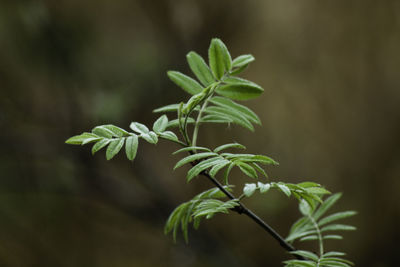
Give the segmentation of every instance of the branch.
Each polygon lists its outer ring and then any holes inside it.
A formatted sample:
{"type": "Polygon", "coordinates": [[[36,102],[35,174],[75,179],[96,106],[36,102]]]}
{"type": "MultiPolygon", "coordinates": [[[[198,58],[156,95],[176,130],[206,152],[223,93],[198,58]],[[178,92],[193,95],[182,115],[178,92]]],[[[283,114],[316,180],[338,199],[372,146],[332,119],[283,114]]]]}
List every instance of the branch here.
{"type": "MultiPolygon", "coordinates": [[[[293,246],[284,240],[275,230],[259,217],[252,211],[239,201],[238,202],[239,205],[232,209],[239,214],[244,214],[260,226],[271,235],[274,239],[278,241],[281,246],[289,252],[297,250],[293,246]]],[[[232,200],[237,198],[233,194],[226,190],[222,184],[214,178],[207,172],[203,171],[201,174],[206,177],[216,186],[229,198],[232,200]]],[[[305,260],[305,258],[299,255],[294,254],[295,257],[300,260],[305,260]]]]}

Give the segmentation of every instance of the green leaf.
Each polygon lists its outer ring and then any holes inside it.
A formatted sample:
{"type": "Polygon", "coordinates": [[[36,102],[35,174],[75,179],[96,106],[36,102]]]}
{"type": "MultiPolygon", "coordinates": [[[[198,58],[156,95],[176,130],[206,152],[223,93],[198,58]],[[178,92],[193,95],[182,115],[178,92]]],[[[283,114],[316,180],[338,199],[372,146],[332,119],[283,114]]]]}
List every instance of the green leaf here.
{"type": "Polygon", "coordinates": [[[225,167],[229,164],[230,164],[230,161],[229,160],[225,160],[220,163],[213,166],[210,171],[210,175],[213,177],[215,177],[220,170],[225,167]]]}
{"type": "Polygon", "coordinates": [[[200,121],[202,123],[230,123],[234,121],[226,117],[222,117],[217,115],[207,115],[203,117],[202,117],[200,121]]]}
{"type": "Polygon", "coordinates": [[[235,163],[240,169],[244,174],[252,178],[257,179],[258,177],[256,170],[248,164],[243,162],[237,161],[239,162],[235,162],[235,163]]]}
{"type": "Polygon", "coordinates": [[[213,157],[215,158],[210,158],[203,161],[199,163],[193,167],[189,170],[187,176],[187,180],[188,182],[198,175],[203,171],[215,165],[220,163],[225,160],[218,157],[213,157]]]}
{"type": "Polygon", "coordinates": [[[323,257],[327,257],[338,256],[345,256],[346,254],[342,252],[330,251],[332,252],[328,252],[324,254],[323,253],[323,257]]]}
{"type": "Polygon", "coordinates": [[[156,134],[154,132],[150,131],[147,133],[143,133],[139,136],[141,137],[147,141],[148,143],[155,144],[158,142],[158,138],[156,134]]]}
{"type": "Polygon", "coordinates": [[[192,51],[187,54],[187,60],[192,71],[196,76],[201,83],[205,86],[208,86],[214,82],[215,82],[215,80],[212,73],[210,69],[207,65],[204,60],[200,55],[193,51],[192,51]]]}
{"type": "Polygon", "coordinates": [[[302,199],[299,204],[299,209],[301,213],[305,216],[311,215],[312,211],[312,207],[310,206],[306,200],[302,199]]]}
{"type": "Polygon", "coordinates": [[[342,240],[343,238],[342,236],[338,235],[324,235],[323,238],[324,240],[327,239],[342,240]]]}
{"type": "Polygon", "coordinates": [[[248,65],[244,65],[238,68],[236,68],[230,71],[230,75],[233,76],[237,75],[241,73],[245,70],[247,69],[248,65]]]}
{"type": "MultiPolygon", "coordinates": [[[[174,120],[169,121],[167,127],[168,128],[175,128],[179,126],[179,121],[178,119],[174,119],[174,120]]],[[[195,120],[193,118],[189,117],[187,121],[188,124],[195,123],[195,120]]]]}
{"type": "Polygon", "coordinates": [[[127,158],[132,161],[136,156],[137,151],[138,147],[138,137],[137,135],[133,135],[126,138],[125,148],[127,157],[127,158]]]}
{"type": "Polygon", "coordinates": [[[255,59],[252,55],[248,54],[246,55],[242,55],[234,59],[232,63],[232,67],[241,67],[247,65],[255,60],[255,59]]]}
{"type": "Polygon", "coordinates": [[[276,185],[280,190],[281,191],[289,197],[291,196],[291,192],[290,190],[285,184],[281,183],[276,183],[276,185]]]}
{"type": "Polygon", "coordinates": [[[321,195],[326,194],[330,194],[330,192],[324,188],[320,187],[309,187],[305,189],[307,190],[306,191],[310,194],[317,194],[321,195]]]}
{"type": "Polygon", "coordinates": [[[342,194],[341,193],[337,193],[324,200],[324,201],[316,211],[314,212],[313,217],[316,221],[317,220],[324,214],[328,211],[330,207],[336,203],[340,198],[342,194]]]}
{"type": "Polygon", "coordinates": [[[311,236],[306,236],[301,238],[300,241],[312,241],[317,240],[319,239],[317,235],[309,235],[311,236]]]}
{"type": "Polygon", "coordinates": [[[254,168],[265,177],[268,178],[268,176],[266,172],[265,173],[264,169],[261,168],[258,164],[253,162],[254,163],[248,163],[254,168]]]}
{"type": "Polygon", "coordinates": [[[246,183],[243,189],[243,192],[246,197],[249,197],[254,194],[255,190],[257,189],[257,185],[255,183],[251,183],[251,184],[246,183]]]}
{"type": "Polygon", "coordinates": [[[258,97],[260,95],[261,95],[264,90],[264,89],[257,85],[253,83],[248,83],[238,82],[236,83],[231,83],[217,87],[216,92],[221,95],[235,100],[247,100],[258,97]]]}
{"type": "Polygon", "coordinates": [[[119,138],[111,141],[107,148],[106,153],[106,159],[109,160],[113,158],[121,149],[124,143],[124,138],[119,138]]]}
{"type": "Polygon", "coordinates": [[[211,150],[207,148],[203,147],[195,146],[191,146],[189,147],[185,147],[178,150],[172,153],[174,155],[182,152],[193,151],[198,151],[196,150],[211,152],[211,150]]]}
{"type": "Polygon", "coordinates": [[[252,110],[247,107],[243,105],[241,105],[227,98],[218,96],[216,96],[212,98],[211,97],[210,102],[214,104],[222,107],[226,107],[234,110],[242,115],[252,122],[260,125],[261,123],[260,119],[258,117],[252,110]]]}
{"type": "Polygon", "coordinates": [[[321,228],[321,232],[330,231],[350,231],[355,230],[357,229],[353,226],[340,224],[332,224],[334,225],[329,225],[321,228]]]}
{"type": "Polygon", "coordinates": [[[352,265],[347,264],[347,263],[335,260],[323,259],[321,259],[320,262],[320,266],[323,267],[349,267],[352,265]]]}
{"type": "Polygon", "coordinates": [[[186,75],[182,73],[175,71],[168,71],[167,74],[171,81],[172,81],[181,88],[188,93],[192,95],[194,95],[200,93],[203,89],[203,88],[198,82],[186,75]]]}
{"type": "Polygon", "coordinates": [[[182,159],[178,162],[176,164],[174,167],[174,170],[188,163],[205,158],[213,156],[217,156],[219,155],[213,152],[205,152],[203,153],[199,153],[191,155],[188,156],[182,159]]]}
{"type": "Polygon", "coordinates": [[[233,111],[229,109],[223,108],[224,107],[210,106],[212,107],[207,107],[204,111],[205,113],[220,117],[221,118],[225,118],[250,130],[250,131],[254,131],[254,127],[248,119],[240,114],[241,113],[236,113],[233,111]]]}
{"type": "Polygon", "coordinates": [[[153,127],[154,132],[159,133],[164,132],[168,124],[168,119],[166,115],[163,115],[160,117],[154,122],[153,127]]]}
{"type": "Polygon", "coordinates": [[[114,134],[111,130],[107,128],[102,125],[103,126],[98,126],[92,129],[92,133],[97,134],[95,135],[101,136],[107,138],[111,138],[115,135],[114,134]]]}
{"type": "Polygon", "coordinates": [[[313,187],[320,187],[321,185],[317,183],[311,182],[301,182],[303,183],[299,183],[296,185],[304,188],[313,187]]]}
{"type": "Polygon", "coordinates": [[[217,153],[223,150],[229,149],[231,148],[246,149],[246,147],[238,143],[228,143],[230,144],[225,144],[217,147],[217,148],[213,149],[215,150],[213,151],[217,153]]]}
{"type": "Polygon", "coordinates": [[[160,134],[160,138],[162,138],[168,140],[175,141],[179,141],[179,140],[175,133],[171,131],[165,131],[161,133],[160,134]]]}
{"type": "Polygon", "coordinates": [[[143,124],[137,122],[133,122],[130,124],[130,128],[134,131],[140,134],[145,134],[149,133],[149,129],[143,124]]]}
{"type": "Polygon", "coordinates": [[[285,261],[286,266],[295,267],[317,267],[317,265],[316,263],[311,261],[297,260],[288,260],[290,261],[285,261]]]}
{"type": "Polygon", "coordinates": [[[229,182],[228,180],[230,172],[235,165],[234,161],[233,163],[232,161],[228,166],[228,167],[224,172],[224,182],[226,185],[230,183],[229,182]]]}
{"type": "Polygon", "coordinates": [[[315,254],[311,252],[302,250],[298,250],[294,251],[288,252],[294,255],[298,255],[308,259],[315,260],[313,261],[318,261],[319,259],[319,257],[315,254]]]}
{"type": "Polygon", "coordinates": [[[167,105],[153,110],[154,113],[158,113],[171,112],[176,112],[179,108],[180,104],[169,104],[171,105],[167,105]]]}
{"type": "Polygon", "coordinates": [[[358,213],[354,211],[343,211],[345,212],[341,212],[335,213],[326,217],[322,218],[318,223],[319,226],[321,226],[336,220],[343,219],[352,216],[353,216],[358,213]]]}
{"type": "MultiPolygon", "coordinates": [[[[220,188],[214,187],[199,194],[194,197],[193,200],[203,199],[210,198],[223,198],[227,196],[219,189],[220,188]]],[[[231,186],[223,186],[225,190],[230,191],[231,191],[231,186]]]]}
{"type": "Polygon", "coordinates": [[[65,143],[75,145],[80,145],[84,143],[84,141],[90,139],[88,140],[92,141],[99,138],[100,137],[96,135],[91,133],[85,132],[80,135],[77,135],[70,138],[65,141],[65,143]]]}
{"type": "Polygon", "coordinates": [[[212,40],[210,45],[208,55],[209,53],[209,64],[214,75],[217,79],[221,79],[225,72],[226,71],[230,71],[232,62],[231,61],[231,57],[225,45],[220,39],[214,38],[212,40]]]}
{"type": "Polygon", "coordinates": [[[93,155],[98,151],[110,143],[111,139],[103,139],[99,141],[93,145],[92,150],[92,155],[93,155]]]}
{"type": "Polygon", "coordinates": [[[269,191],[269,190],[271,186],[269,183],[265,184],[264,184],[260,182],[258,182],[257,185],[260,191],[260,193],[264,193],[268,191],[269,191]]]}
{"type": "Polygon", "coordinates": [[[107,129],[113,133],[113,136],[118,137],[122,137],[128,135],[129,135],[129,133],[123,129],[114,125],[110,124],[106,125],[103,125],[103,127],[107,129]]]}
{"type": "Polygon", "coordinates": [[[185,105],[182,111],[185,114],[189,114],[189,112],[193,110],[197,105],[205,99],[206,96],[207,95],[202,92],[199,93],[194,95],[188,100],[188,101],[185,105]]]}

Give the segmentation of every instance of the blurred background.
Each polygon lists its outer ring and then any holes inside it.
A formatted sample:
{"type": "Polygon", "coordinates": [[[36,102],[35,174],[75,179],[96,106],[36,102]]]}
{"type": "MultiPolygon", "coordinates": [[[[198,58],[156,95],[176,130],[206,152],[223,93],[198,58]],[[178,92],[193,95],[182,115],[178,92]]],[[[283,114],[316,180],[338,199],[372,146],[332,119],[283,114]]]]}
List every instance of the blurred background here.
{"type": "MultiPolygon", "coordinates": [[[[358,231],[345,233],[345,240],[328,242],[327,249],[343,251],[359,266],[396,266],[399,247],[400,202],[398,198],[400,187],[400,72],[400,2],[395,0],[307,1],[172,0],[168,1],[36,0],[1,0],[0,5],[0,240],[0,266],[222,266],[279,266],[288,256],[273,239],[247,218],[236,214],[220,215],[203,223],[198,231],[190,230],[190,243],[186,246],[181,238],[174,246],[171,236],[163,236],[163,224],[175,206],[210,186],[207,180],[199,178],[187,185],[184,176],[187,169],[171,171],[178,157],[170,155],[178,147],[165,142],[154,146],[141,142],[135,163],[129,162],[122,153],[108,163],[103,151],[91,157],[90,148],[64,145],[66,139],[101,124],[111,123],[127,129],[132,120],[151,125],[158,115],[151,112],[154,108],[188,99],[187,95],[167,79],[166,71],[172,69],[190,73],[184,57],[192,49],[206,57],[211,37],[220,37],[234,56],[251,52],[257,59],[243,75],[266,89],[260,98],[245,103],[259,114],[264,125],[252,133],[235,126],[203,127],[200,133],[199,144],[211,147],[234,141],[245,144],[250,152],[267,154],[280,162],[280,166],[267,169],[272,180],[291,182],[310,180],[319,182],[334,192],[345,192],[335,210],[357,210],[359,214],[346,222],[358,226],[358,231]]],[[[300,216],[295,200],[288,201],[281,193],[257,196],[245,203],[285,237],[290,226],[300,216]]],[[[235,183],[247,182],[236,172],[235,183]]]]}

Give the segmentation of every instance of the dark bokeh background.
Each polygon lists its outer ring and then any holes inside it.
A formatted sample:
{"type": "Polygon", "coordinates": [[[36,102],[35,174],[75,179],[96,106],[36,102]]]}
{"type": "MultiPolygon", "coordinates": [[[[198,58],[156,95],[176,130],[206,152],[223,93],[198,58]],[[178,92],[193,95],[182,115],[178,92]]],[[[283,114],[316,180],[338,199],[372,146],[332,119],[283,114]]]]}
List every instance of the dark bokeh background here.
{"type": "MultiPolygon", "coordinates": [[[[132,120],[150,124],[158,117],[150,111],[159,106],[180,101],[187,96],[170,82],[164,73],[171,68],[189,73],[184,57],[189,50],[196,50],[205,57],[211,37],[221,37],[233,54],[252,53],[257,59],[244,75],[267,89],[261,98],[247,103],[260,115],[263,124],[253,135],[237,127],[206,127],[201,131],[200,144],[213,146],[235,140],[246,145],[251,152],[270,155],[281,163],[280,168],[269,169],[272,179],[293,182],[308,180],[318,181],[333,191],[344,191],[344,196],[336,209],[356,209],[360,215],[349,221],[358,227],[358,231],[345,234],[345,240],[327,243],[329,249],[346,251],[357,266],[398,266],[399,237],[400,143],[400,2],[395,0],[311,1],[282,0],[278,1],[194,0],[157,1],[141,0],[98,1],[57,0],[29,1],[1,0],[0,9],[0,266],[278,266],[287,256],[277,243],[248,219],[235,214],[218,216],[202,224],[199,231],[191,231],[188,247],[181,241],[173,245],[170,236],[163,236],[163,224],[174,207],[210,185],[200,178],[186,186],[183,169],[173,172],[172,167],[178,158],[169,156],[177,146],[161,143],[155,147],[141,142],[138,156],[133,165],[121,155],[106,163],[103,151],[91,157],[89,147],[82,148],[63,144],[67,138],[101,124],[112,123],[126,128],[132,120]]],[[[248,202],[264,219],[284,235],[298,215],[295,203],[278,194],[271,193],[248,202]]]]}

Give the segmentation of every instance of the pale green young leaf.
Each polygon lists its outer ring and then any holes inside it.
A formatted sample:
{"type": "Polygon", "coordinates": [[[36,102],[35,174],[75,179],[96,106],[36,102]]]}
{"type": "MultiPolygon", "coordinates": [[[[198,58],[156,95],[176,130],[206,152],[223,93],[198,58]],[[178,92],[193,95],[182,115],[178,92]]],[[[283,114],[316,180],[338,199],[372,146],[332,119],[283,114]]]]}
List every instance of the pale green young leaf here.
{"type": "Polygon", "coordinates": [[[243,189],[243,194],[247,197],[249,197],[254,194],[255,190],[257,189],[257,185],[255,183],[251,183],[251,184],[246,183],[243,189]]]}
{"type": "Polygon", "coordinates": [[[250,54],[245,54],[247,55],[242,55],[235,58],[232,62],[232,67],[241,67],[247,65],[255,60],[255,58],[250,54]]]}
{"type": "Polygon", "coordinates": [[[153,144],[157,144],[158,140],[158,136],[152,131],[147,132],[149,133],[144,133],[140,134],[140,138],[141,137],[147,141],[149,143],[153,144]]]}
{"type": "Polygon", "coordinates": [[[326,217],[322,218],[318,223],[319,226],[321,226],[336,220],[343,219],[352,216],[356,215],[356,212],[354,211],[343,211],[345,212],[341,212],[335,213],[326,217]]]}
{"type": "Polygon", "coordinates": [[[203,88],[198,82],[186,75],[177,71],[168,71],[167,74],[171,81],[172,81],[181,88],[188,93],[192,95],[194,95],[200,93],[203,89],[203,88]]]}
{"type": "Polygon", "coordinates": [[[187,60],[192,71],[196,76],[201,83],[205,86],[208,86],[214,82],[215,82],[215,80],[212,73],[210,69],[207,65],[204,60],[200,55],[193,51],[192,51],[187,54],[187,60]]]}
{"type": "Polygon", "coordinates": [[[184,158],[177,162],[173,169],[175,170],[176,169],[188,163],[195,161],[213,156],[218,156],[218,154],[213,152],[204,152],[202,153],[198,153],[191,155],[188,156],[184,158]]]}
{"type": "Polygon", "coordinates": [[[99,141],[94,144],[91,151],[92,151],[92,155],[93,155],[98,151],[110,143],[111,139],[103,139],[99,141]]]}
{"type": "Polygon", "coordinates": [[[124,143],[124,138],[119,138],[111,141],[107,148],[106,153],[106,159],[109,160],[113,158],[121,149],[124,143]]]}
{"type": "Polygon", "coordinates": [[[218,96],[215,96],[210,99],[210,102],[216,105],[227,108],[232,109],[244,116],[249,120],[252,122],[260,125],[262,123],[261,122],[259,118],[252,110],[245,106],[237,103],[227,98],[218,96]]]}
{"type": "Polygon", "coordinates": [[[214,152],[219,153],[220,151],[232,148],[242,149],[246,149],[246,147],[238,143],[228,143],[230,144],[226,144],[219,146],[213,150],[214,152]]]}
{"type": "Polygon", "coordinates": [[[154,132],[159,133],[164,132],[168,124],[168,119],[166,115],[163,115],[160,117],[154,122],[153,127],[154,132]]]}
{"type": "Polygon", "coordinates": [[[138,147],[138,136],[136,135],[132,135],[127,138],[126,139],[125,147],[127,158],[132,161],[136,156],[137,151],[138,147]]]}
{"type": "Polygon", "coordinates": [[[209,64],[214,75],[217,79],[221,79],[225,72],[225,71],[229,71],[231,68],[231,64],[232,64],[230,55],[226,47],[222,41],[220,39],[214,38],[211,42],[209,49],[208,56],[209,54],[209,64]]]}
{"type": "Polygon", "coordinates": [[[309,204],[305,199],[302,199],[299,204],[299,209],[301,213],[305,216],[307,216],[311,215],[312,211],[312,207],[309,204]]]}
{"type": "Polygon", "coordinates": [[[291,192],[290,190],[285,184],[281,183],[276,183],[276,185],[280,190],[281,191],[289,197],[291,196],[291,192]]]}
{"type": "Polygon", "coordinates": [[[130,128],[134,131],[140,134],[145,134],[149,133],[149,129],[143,124],[137,122],[133,122],[130,124],[130,128]]]}
{"type": "Polygon", "coordinates": [[[172,141],[179,141],[179,140],[175,133],[171,131],[165,131],[159,134],[160,139],[161,138],[172,141]]]}
{"type": "Polygon", "coordinates": [[[272,186],[268,183],[265,184],[260,182],[257,182],[257,185],[260,191],[260,193],[266,193],[270,188],[272,186]]]}
{"type": "Polygon", "coordinates": [[[81,145],[84,141],[88,139],[98,138],[100,137],[95,134],[89,133],[87,132],[85,132],[80,135],[77,135],[70,138],[65,141],[65,143],[75,145],[81,145]]]}

